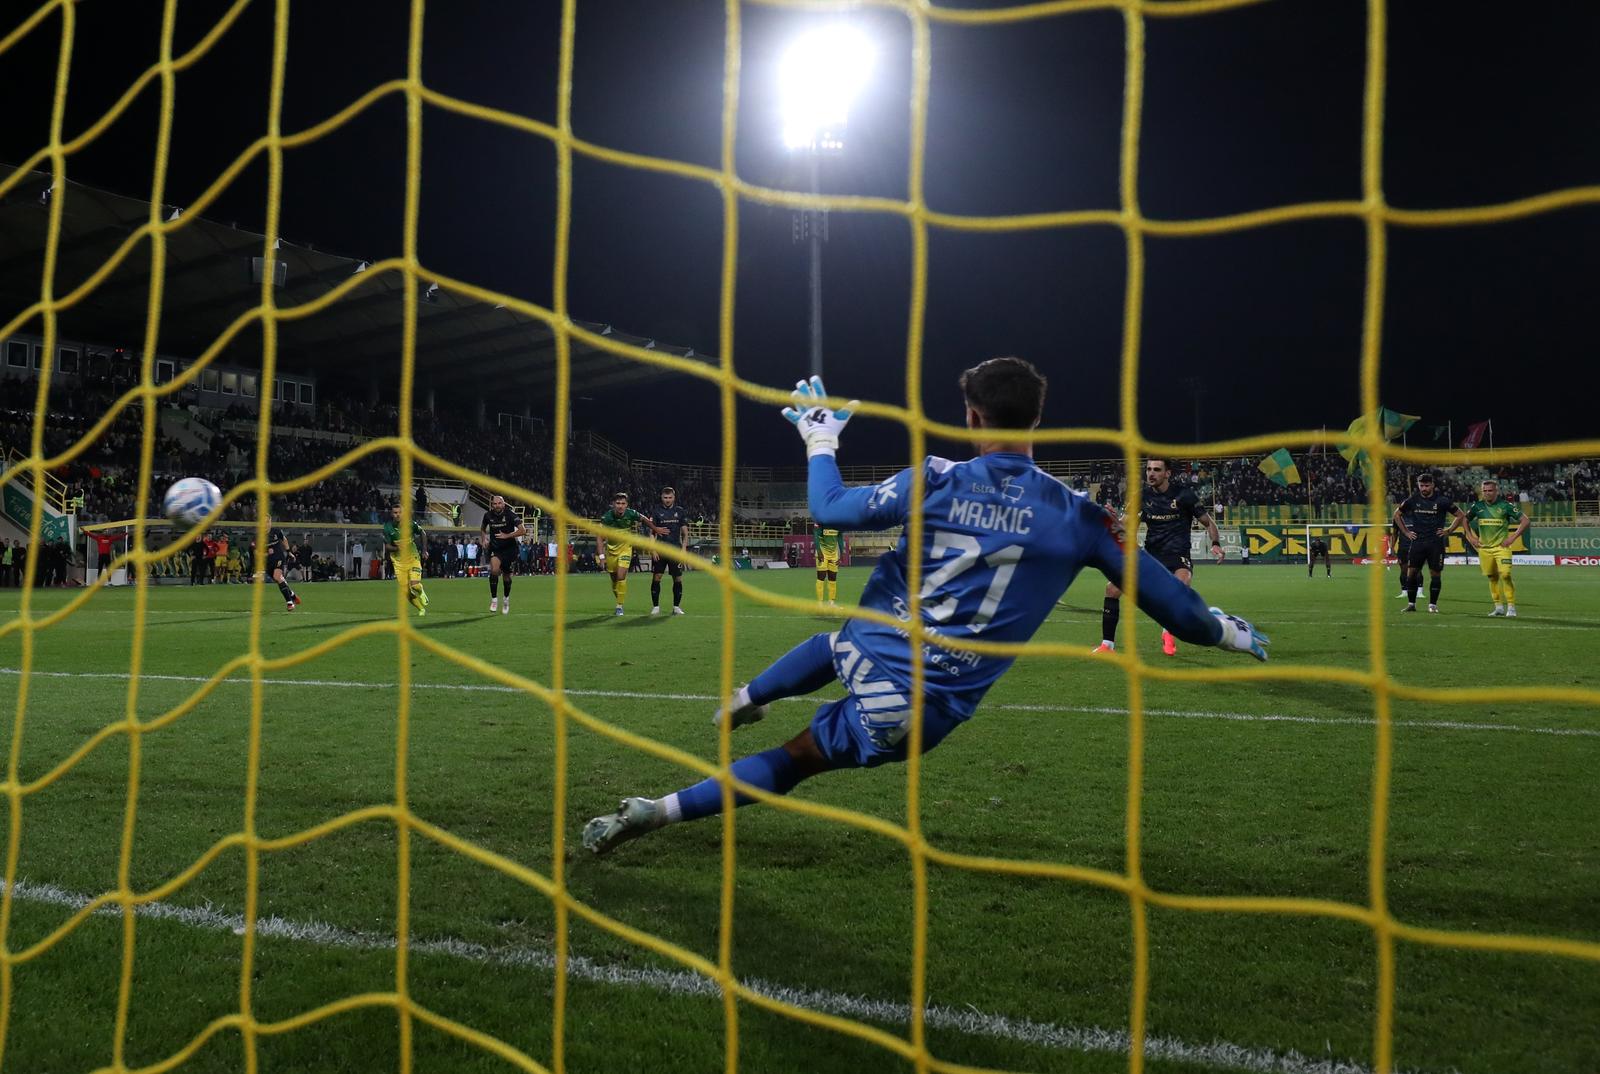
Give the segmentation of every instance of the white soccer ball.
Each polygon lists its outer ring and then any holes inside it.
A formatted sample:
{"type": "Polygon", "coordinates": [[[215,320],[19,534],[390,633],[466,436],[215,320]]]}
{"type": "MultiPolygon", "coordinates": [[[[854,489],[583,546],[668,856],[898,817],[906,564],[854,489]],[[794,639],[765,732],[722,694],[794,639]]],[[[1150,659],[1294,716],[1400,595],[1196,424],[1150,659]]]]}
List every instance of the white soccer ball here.
{"type": "Polygon", "coordinates": [[[187,528],[196,525],[216,510],[221,498],[221,493],[217,486],[208,480],[197,477],[188,477],[179,480],[169,487],[163,499],[163,510],[167,518],[176,524],[187,528]]]}

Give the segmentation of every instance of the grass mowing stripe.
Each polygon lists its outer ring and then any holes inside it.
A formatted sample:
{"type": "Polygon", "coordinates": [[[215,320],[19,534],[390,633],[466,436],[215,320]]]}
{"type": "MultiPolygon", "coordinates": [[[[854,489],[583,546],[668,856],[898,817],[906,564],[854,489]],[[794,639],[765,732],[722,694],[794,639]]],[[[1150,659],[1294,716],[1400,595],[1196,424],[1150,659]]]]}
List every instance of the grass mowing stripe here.
{"type": "MultiPolygon", "coordinates": [[[[1328,717],[1285,714],[1146,708],[1144,713],[1163,718],[1334,726],[1371,727],[1375,721],[1364,717],[1328,717]]],[[[1392,726],[1417,729],[1600,738],[1600,729],[1530,726],[1514,724],[1432,720],[1394,720],[1392,726]]],[[[1058,705],[999,703],[985,706],[989,710],[1049,714],[1126,715],[1127,708],[1114,706],[1058,705]]],[[[664,701],[689,701],[715,703],[719,700],[712,694],[566,689],[569,696],[664,701]]],[[[373,681],[263,678],[265,685],[343,689],[394,689],[397,683],[373,681]]],[[[413,690],[427,690],[516,694],[524,691],[494,683],[412,683],[413,690]]],[[[35,677],[126,681],[129,673],[46,671],[35,670],[29,673],[35,677]]],[[[209,681],[209,677],[143,673],[141,679],[198,684],[209,681]]],[[[778,699],[785,702],[817,704],[810,696],[778,699]]],[[[0,675],[21,676],[20,669],[0,666],[0,675]]],[[[247,680],[232,678],[223,681],[228,685],[249,685],[247,680]]]]}
{"type": "MultiPolygon", "coordinates": [[[[1129,1033],[1122,1030],[1062,1025],[987,1013],[970,1006],[960,1009],[929,1005],[924,1012],[929,1027],[1066,1051],[1127,1055],[1130,1045],[1129,1033]]],[[[1349,1060],[1214,1041],[1202,1044],[1170,1037],[1146,1035],[1145,1048],[1148,1058],[1263,1074],[1372,1074],[1371,1068],[1349,1060]]],[[[572,953],[568,960],[568,976],[592,983],[662,992],[675,996],[717,998],[721,993],[715,982],[692,972],[604,964],[572,953]]],[[[908,1004],[820,990],[793,988],[759,978],[742,982],[753,991],[790,1004],[853,1019],[891,1025],[908,1025],[911,1013],[908,1004]]],[[[382,952],[394,950],[397,942],[393,935],[350,930],[324,922],[263,915],[257,918],[256,936],[339,949],[382,952]]],[[[553,972],[556,958],[543,947],[520,945],[494,947],[448,937],[410,940],[410,953],[513,968],[553,972]]],[[[243,934],[245,917],[207,905],[198,908],[154,901],[134,908],[139,916],[208,931],[243,934]]],[[[11,893],[16,900],[78,910],[92,902],[94,897],[51,884],[18,879],[11,893]]],[[[117,906],[104,906],[94,916],[120,917],[122,910],[117,906]]]]}

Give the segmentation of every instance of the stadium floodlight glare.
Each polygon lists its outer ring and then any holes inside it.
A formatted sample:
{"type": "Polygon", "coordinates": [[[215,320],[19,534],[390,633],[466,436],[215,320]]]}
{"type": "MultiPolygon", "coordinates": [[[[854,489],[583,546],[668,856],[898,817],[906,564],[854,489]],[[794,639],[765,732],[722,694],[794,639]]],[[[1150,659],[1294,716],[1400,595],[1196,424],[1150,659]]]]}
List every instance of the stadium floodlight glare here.
{"type": "Polygon", "coordinates": [[[864,32],[845,24],[835,24],[813,30],[796,39],[782,56],[779,67],[780,108],[784,145],[791,150],[840,151],[843,147],[843,134],[851,105],[865,85],[872,69],[873,47],[864,32]]]}

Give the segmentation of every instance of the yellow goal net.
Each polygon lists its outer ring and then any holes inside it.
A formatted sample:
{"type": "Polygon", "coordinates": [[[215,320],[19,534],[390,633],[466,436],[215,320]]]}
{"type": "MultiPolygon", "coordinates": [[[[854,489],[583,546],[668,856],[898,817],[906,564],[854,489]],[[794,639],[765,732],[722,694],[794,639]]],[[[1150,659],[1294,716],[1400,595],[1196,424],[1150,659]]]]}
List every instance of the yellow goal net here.
{"type": "MultiPolygon", "coordinates": [[[[1129,642],[1114,658],[1127,683],[1126,869],[1119,871],[955,853],[929,840],[921,822],[921,691],[915,684],[904,825],[739,784],[737,789],[777,807],[872,831],[904,845],[912,865],[910,1021],[904,1033],[786,1003],[748,985],[734,973],[735,838],[730,741],[724,727],[715,764],[599,719],[566,692],[567,528],[600,532],[566,506],[568,419],[574,341],[714,385],[720,398],[722,474],[735,472],[738,399],[787,404],[787,392],[740,376],[732,330],[741,216],[746,204],[899,216],[911,229],[913,270],[903,401],[868,401],[859,410],[904,424],[912,459],[923,457],[928,436],[970,441],[968,431],[928,419],[921,392],[929,233],[934,229],[998,232],[1087,227],[1118,228],[1127,248],[1119,421],[1114,427],[1041,429],[1036,439],[1049,443],[1117,443],[1132,474],[1146,452],[1220,455],[1313,445],[1322,430],[1302,430],[1182,447],[1146,439],[1136,416],[1148,237],[1201,236],[1324,218],[1363,222],[1367,263],[1360,373],[1362,411],[1376,413],[1390,229],[1479,225],[1600,202],[1600,186],[1563,190],[1502,204],[1440,210],[1392,207],[1383,184],[1386,1],[1368,1],[1361,198],[1292,205],[1205,219],[1152,220],[1138,203],[1147,19],[1203,18],[1255,0],[1051,0],[979,11],[908,0],[878,0],[868,6],[897,10],[909,24],[913,58],[908,196],[901,198],[807,195],[753,185],[735,170],[743,4],[727,1],[720,162],[716,168],[625,152],[585,140],[573,130],[571,89],[578,4],[563,3],[556,117],[553,125],[442,93],[422,79],[424,0],[412,0],[405,77],[378,85],[313,127],[287,132],[281,123],[291,3],[274,3],[270,102],[264,131],[177,220],[161,218],[177,74],[207,54],[251,0],[236,0],[188,52],[174,54],[175,0],[162,4],[159,58],[96,123],[69,137],[63,125],[79,15],[74,0],[52,0],[0,34],[0,57],[34,33],[60,35],[48,143],[0,186],[0,196],[34,167],[47,167],[63,191],[72,155],[103,133],[141,92],[153,91],[161,102],[149,216],[103,267],[70,292],[57,294],[53,285],[65,197],[51,201],[39,299],[0,327],[0,339],[37,319],[52,354],[61,312],[89,298],[120,263],[149,242],[150,284],[140,379],[73,447],[53,456],[43,448],[51,363],[40,369],[32,440],[2,478],[45,486],[51,471],[81,454],[125,408],[145,403],[137,503],[149,502],[157,402],[192,381],[242,331],[256,325],[264,338],[260,384],[273,382],[280,322],[312,315],[347,296],[355,278],[302,305],[280,306],[265,272],[259,298],[177,378],[158,384],[155,373],[167,237],[201,214],[252,161],[266,164],[265,257],[278,237],[284,150],[323,138],[387,97],[405,102],[406,180],[402,254],[369,267],[404,279],[405,313],[397,434],[365,443],[331,465],[287,480],[269,480],[270,407],[260,407],[254,477],[229,490],[225,502],[257,500],[256,542],[265,542],[268,498],[312,485],[366,454],[395,452],[404,489],[422,467],[535,503],[558,524],[551,677],[543,683],[490,664],[414,628],[398,588],[393,618],[354,626],[307,650],[269,659],[261,643],[265,585],[255,585],[248,646],[182,703],[152,720],[137,716],[138,685],[149,624],[147,571],[137,570],[127,708],[47,776],[27,783],[20,775],[36,635],[96,598],[92,587],[47,614],[34,609],[32,558],[17,614],[0,627],[21,640],[20,679],[4,787],[10,821],[0,924],[0,1050],[4,1045],[18,967],[59,943],[98,910],[121,911],[125,933],[113,1062],[122,1071],[132,989],[136,908],[179,892],[223,849],[243,851],[247,885],[236,1008],[158,1066],[176,1068],[219,1032],[237,1031],[253,1071],[258,1040],[361,1008],[391,1008],[399,1021],[401,1070],[411,1069],[413,1029],[421,1022],[529,1071],[566,1070],[567,968],[574,916],[702,975],[721,989],[728,1072],[737,1070],[741,1003],[864,1040],[924,1071],[960,1069],[930,1052],[925,1028],[929,866],[1050,878],[1116,893],[1128,901],[1133,925],[1129,1071],[1143,1070],[1150,975],[1149,908],[1339,919],[1371,930],[1376,953],[1373,1054],[1379,1072],[1392,1069],[1396,947],[1403,944],[1527,953],[1600,963],[1600,942],[1419,927],[1392,914],[1386,890],[1392,747],[1391,705],[1399,698],[1463,704],[1483,699],[1479,689],[1421,689],[1392,675],[1379,608],[1388,594],[1382,571],[1368,571],[1368,665],[1349,669],[1298,663],[1197,670],[1147,665],[1136,654],[1137,616],[1126,620],[1129,642]],[[1205,896],[1155,889],[1141,871],[1146,684],[1152,682],[1287,681],[1355,686],[1370,696],[1376,736],[1371,788],[1368,898],[1361,903],[1303,898],[1205,896]],[[1062,17],[1099,8],[1121,12],[1126,50],[1118,206],[1110,209],[1007,216],[954,215],[931,207],[923,194],[933,23],[985,25],[1062,17]],[[723,781],[720,935],[714,960],[626,924],[575,898],[568,886],[568,736],[574,726],[723,781]],[[722,198],[719,362],[709,365],[622,343],[578,325],[569,313],[567,278],[575,155],[707,184],[722,198]],[[412,807],[407,784],[412,652],[424,650],[548,705],[554,729],[554,835],[543,867],[514,861],[425,820],[412,807]],[[411,435],[419,285],[432,282],[467,299],[503,305],[546,324],[555,335],[554,479],[549,495],[506,485],[422,449],[411,435]],[[556,925],[551,1054],[535,1056],[421,1004],[409,991],[411,854],[420,838],[510,877],[550,900],[556,925]],[[369,820],[392,824],[398,840],[393,989],[351,995],[278,1023],[258,1020],[253,1000],[262,855],[369,820]],[[361,638],[391,636],[398,655],[393,797],[277,841],[255,830],[265,677],[361,638]],[[553,301],[549,309],[430,269],[418,256],[417,229],[424,119],[427,106],[490,123],[553,144],[558,168],[553,301]],[[181,718],[235,674],[250,677],[249,767],[243,825],[155,890],[135,890],[130,881],[142,737],[181,718]],[[116,887],[96,897],[41,942],[18,951],[8,939],[27,801],[105,738],[127,739],[129,791],[116,887]]],[[[733,570],[732,481],[724,481],[716,561],[687,556],[719,587],[722,626],[719,695],[734,690],[735,596],[806,611],[811,605],[751,586],[733,570]]],[[[1500,463],[1600,454],[1600,439],[1498,451],[1500,463]]],[[[1519,692],[1523,700],[1563,706],[1600,706],[1600,690],[1547,686],[1519,692]]],[[[964,641],[972,649],[1084,660],[1080,647],[1036,642],[1023,647],[964,641]]],[[[1438,453],[1394,447],[1373,429],[1363,445],[1380,469],[1388,459],[1436,461],[1438,453]]],[[[141,568],[173,550],[154,548],[141,521],[122,562],[141,568]]],[[[923,488],[914,481],[908,540],[921,547],[923,488]]],[[[909,559],[910,622],[919,625],[920,559],[909,559]]],[[[949,643],[914,625],[910,645],[949,643]]],[[[35,497],[30,538],[40,538],[42,497],[35,497]]],[[[1382,482],[1371,483],[1371,511],[1384,510],[1382,482]]],[[[772,6],[838,9],[846,5],[770,1],[772,6]]],[[[1129,511],[1138,511],[1139,483],[1131,482],[1129,511]]]]}

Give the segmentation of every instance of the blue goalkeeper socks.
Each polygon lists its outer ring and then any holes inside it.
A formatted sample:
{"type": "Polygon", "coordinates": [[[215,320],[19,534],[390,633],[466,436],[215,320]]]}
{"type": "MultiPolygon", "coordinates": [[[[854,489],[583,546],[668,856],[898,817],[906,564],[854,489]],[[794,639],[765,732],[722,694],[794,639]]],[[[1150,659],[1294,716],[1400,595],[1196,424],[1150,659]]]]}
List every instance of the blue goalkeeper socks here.
{"type": "Polygon", "coordinates": [[[836,680],[829,633],[813,636],[786,653],[748,684],[745,689],[750,704],[761,705],[782,698],[809,694],[836,680]]]}
{"type": "MultiPolygon", "coordinates": [[[[784,748],[775,747],[766,751],[739,759],[731,767],[732,774],[743,782],[779,794],[786,794],[806,777],[784,748]]],[[[667,823],[692,820],[721,813],[723,802],[721,786],[716,779],[709,778],[661,800],[667,823]]],[[[736,805],[741,806],[755,800],[741,793],[736,793],[736,805]]]]}

